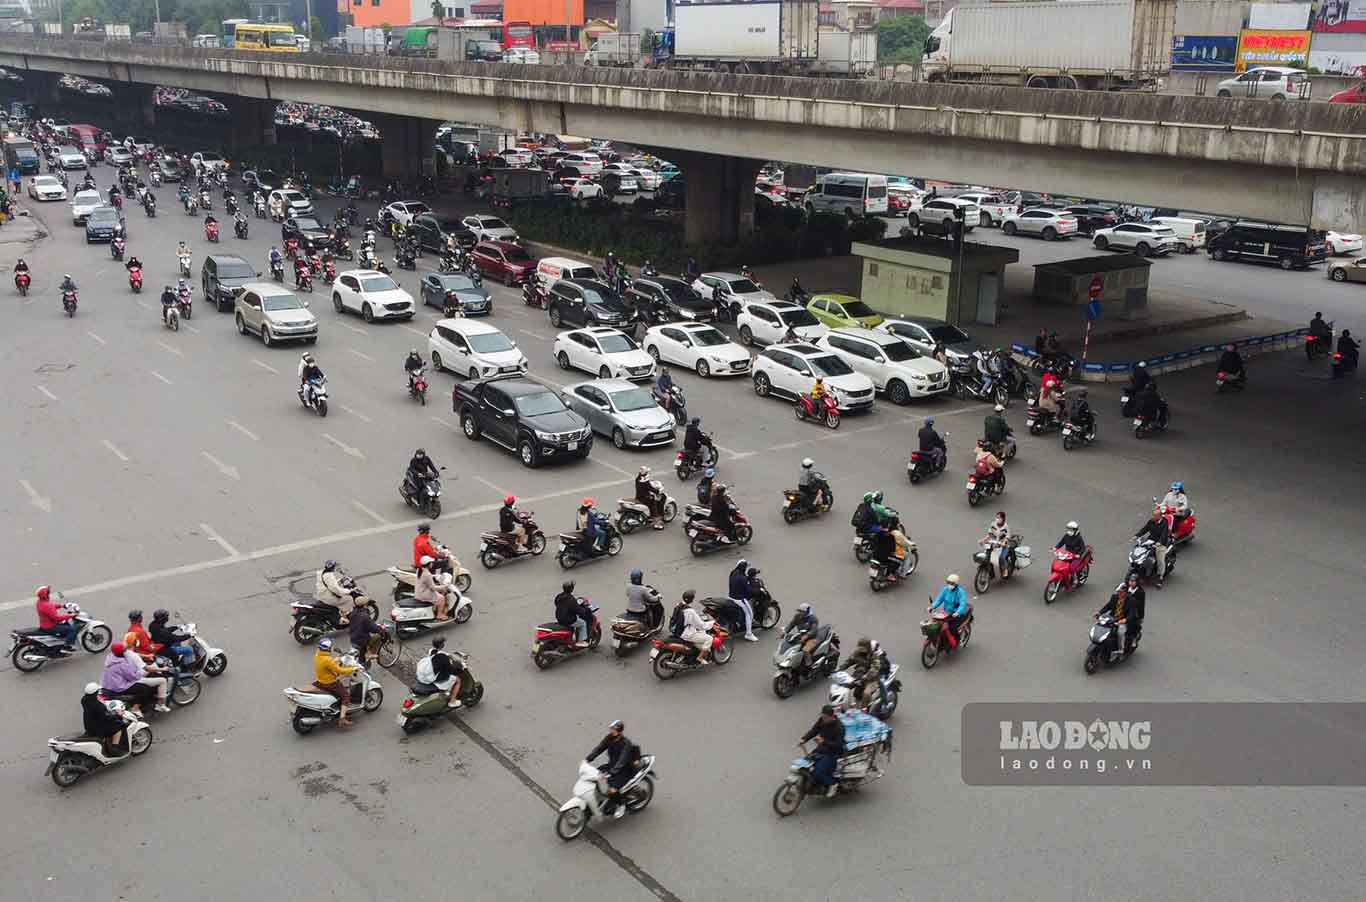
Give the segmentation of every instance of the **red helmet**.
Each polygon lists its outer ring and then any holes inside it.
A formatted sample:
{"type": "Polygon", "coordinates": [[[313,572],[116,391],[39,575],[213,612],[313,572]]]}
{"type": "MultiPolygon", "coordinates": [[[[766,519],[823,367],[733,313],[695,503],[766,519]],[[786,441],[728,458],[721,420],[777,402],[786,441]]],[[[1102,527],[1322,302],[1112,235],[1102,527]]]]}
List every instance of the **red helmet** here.
{"type": "Polygon", "coordinates": [[[50,593],[50,588],[45,585],[37,588],[36,593],[38,600],[48,600],[50,593]]]}
{"type": "Polygon", "coordinates": [[[505,505],[510,505],[514,504],[516,499],[513,495],[507,495],[504,500],[505,505]]]}

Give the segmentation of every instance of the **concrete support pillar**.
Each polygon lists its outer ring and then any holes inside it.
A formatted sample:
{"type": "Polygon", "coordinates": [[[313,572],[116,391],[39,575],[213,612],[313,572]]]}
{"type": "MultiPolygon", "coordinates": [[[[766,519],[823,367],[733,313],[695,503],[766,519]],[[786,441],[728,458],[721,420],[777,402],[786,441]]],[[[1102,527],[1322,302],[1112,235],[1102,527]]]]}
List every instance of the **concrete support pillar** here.
{"type": "Polygon", "coordinates": [[[228,99],[231,121],[231,140],[234,147],[251,147],[261,145],[272,146],[276,144],[276,131],[274,121],[275,102],[241,97],[233,97],[228,99]]]}
{"type": "Polygon", "coordinates": [[[155,86],[135,83],[129,87],[136,93],[136,125],[141,128],[155,128],[156,121],[155,86]]]}
{"type": "Polygon", "coordinates": [[[674,158],[682,170],[687,186],[685,239],[689,244],[709,242],[733,244],[754,230],[754,180],[763,162],[751,159],[700,153],[674,153],[674,158]]]}
{"type": "Polygon", "coordinates": [[[374,116],[371,120],[380,132],[382,140],[382,172],[384,177],[411,181],[424,174],[434,175],[434,163],[433,150],[438,122],[434,120],[397,116],[374,116]]]}
{"type": "Polygon", "coordinates": [[[24,73],[27,102],[38,106],[44,115],[56,115],[54,108],[60,104],[59,78],[58,74],[29,70],[24,73]]]}

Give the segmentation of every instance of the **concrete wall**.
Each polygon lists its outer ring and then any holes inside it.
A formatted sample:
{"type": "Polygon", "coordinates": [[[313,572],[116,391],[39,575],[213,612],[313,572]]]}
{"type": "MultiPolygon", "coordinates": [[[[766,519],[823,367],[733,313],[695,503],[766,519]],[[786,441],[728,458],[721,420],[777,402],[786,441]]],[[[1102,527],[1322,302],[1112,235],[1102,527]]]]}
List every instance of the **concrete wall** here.
{"type": "Polygon", "coordinates": [[[1175,34],[1212,36],[1223,35],[1237,35],[1244,26],[1249,13],[1250,0],[1180,0],[1176,6],[1175,34]]]}

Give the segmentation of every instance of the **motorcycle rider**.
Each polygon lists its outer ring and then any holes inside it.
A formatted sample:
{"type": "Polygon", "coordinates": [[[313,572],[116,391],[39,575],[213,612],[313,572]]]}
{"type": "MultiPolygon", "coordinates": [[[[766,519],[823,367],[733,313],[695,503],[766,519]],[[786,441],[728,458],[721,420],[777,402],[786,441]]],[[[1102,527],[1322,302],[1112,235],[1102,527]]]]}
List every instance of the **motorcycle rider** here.
{"type": "Polygon", "coordinates": [[[516,551],[520,553],[527,550],[526,530],[518,518],[515,506],[515,496],[507,495],[499,512],[499,532],[514,536],[516,551]]]}
{"type": "Polygon", "coordinates": [[[464,705],[458,698],[460,692],[463,663],[457,659],[452,658],[444,649],[447,637],[437,636],[432,639],[432,646],[428,654],[434,677],[432,684],[439,689],[448,691],[447,709],[458,709],[464,705]]]}
{"type": "Polygon", "coordinates": [[[284,258],[278,246],[272,245],[269,251],[269,263],[272,274],[277,267],[282,267],[284,258]]]}
{"type": "Polygon", "coordinates": [[[637,502],[648,507],[653,521],[652,527],[657,530],[664,530],[664,499],[662,491],[656,489],[650,477],[650,470],[648,466],[640,466],[635,482],[635,497],[637,502]]]}
{"type": "Polygon", "coordinates": [[[141,672],[126,657],[127,646],[121,641],[114,641],[105,659],[100,679],[101,689],[111,694],[127,694],[133,697],[128,706],[130,710],[141,719],[143,706],[154,701],[158,709],[164,713],[169,710],[157,696],[157,691],[151,684],[141,682],[144,678],[141,672]]]}
{"type": "Polygon", "coordinates": [[[828,390],[821,375],[816,377],[809,395],[813,411],[820,412],[822,400],[828,390]]]}
{"type": "Polygon", "coordinates": [[[984,436],[985,442],[991,445],[995,454],[1003,459],[1005,454],[1012,431],[1004,416],[1005,409],[1002,405],[996,404],[992,413],[987,415],[984,420],[984,436]]]}
{"type": "Polygon", "coordinates": [[[1088,391],[1083,388],[1076,388],[1066,393],[1066,403],[1068,408],[1067,421],[1084,434],[1089,434],[1094,425],[1094,415],[1090,407],[1088,399],[1088,391]]]}
{"type": "Polygon", "coordinates": [[[722,531],[721,542],[725,544],[730,544],[734,541],[735,515],[735,507],[728,496],[726,485],[716,483],[711,494],[710,511],[708,517],[712,524],[722,531]]]}
{"type": "Polygon", "coordinates": [[[84,735],[101,738],[104,754],[110,757],[125,757],[128,753],[128,749],[123,747],[125,722],[123,718],[111,711],[100,697],[99,693],[101,688],[98,683],[92,682],[85,686],[81,702],[84,735]]]}
{"type": "Polygon", "coordinates": [[[708,467],[705,472],[696,489],[696,496],[700,505],[706,506],[710,506],[716,472],[714,468],[708,467]]]}
{"type": "MultiPolygon", "coordinates": [[[[1104,605],[1095,613],[1097,618],[1103,614],[1110,614],[1114,619],[1116,624],[1124,626],[1124,653],[1131,654],[1141,635],[1143,621],[1145,614],[1145,591],[1141,586],[1137,574],[1131,571],[1104,605]]],[[[1112,635],[1107,654],[1119,648],[1118,629],[1112,635]]]]}
{"type": "Polygon", "coordinates": [[[1069,521],[1066,525],[1064,534],[1055,545],[1055,550],[1065,550],[1079,557],[1085,553],[1086,543],[1079,530],[1079,524],[1075,521],[1069,521]]]}
{"type": "Polygon", "coordinates": [[[306,280],[311,278],[311,269],[305,255],[301,254],[294,259],[294,275],[296,288],[299,288],[306,280]]]}
{"type": "Polygon", "coordinates": [[[728,596],[740,609],[743,615],[745,628],[744,638],[748,641],[758,641],[758,637],[753,632],[753,609],[750,601],[751,591],[751,584],[748,576],[749,566],[747,560],[741,559],[730,573],[728,579],[728,596]]]}
{"type": "Polygon", "coordinates": [[[21,256],[17,261],[14,267],[13,272],[16,284],[18,283],[18,275],[21,273],[29,274],[30,270],[29,266],[21,256]]]}
{"type": "Polygon", "coordinates": [[[333,695],[339,702],[338,728],[350,727],[353,722],[347,717],[348,695],[346,687],[342,685],[341,679],[360,668],[352,666],[342,666],[332,653],[333,641],[325,636],[318,641],[313,664],[315,673],[314,686],[323,692],[333,695]]]}
{"type": "Polygon", "coordinates": [[[696,651],[699,664],[711,663],[709,655],[712,644],[712,637],[709,630],[711,624],[692,607],[696,591],[689,589],[684,591],[671,616],[669,627],[671,635],[681,642],[691,644],[696,651]]]}
{"type": "Polygon", "coordinates": [[[886,701],[885,689],[882,684],[882,678],[890,669],[890,664],[878,643],[868,637],[862,637],[858,641],[854,650],[839,668],[855,679],[857,688],[855,698],[865,705],[871,704],[875,690],[880,695],[882,702],[886,701]]]}
{"type": "Polygon", "coordinates": [[[1169,511],[1173,519],[1172,524],[1172,533],[1176,533],[1176,526],[1190,514],[1190,505],[1188,497],[1184,491],[1184,483],[1178,480],[1172,483],[1169,492],[1162,498],[1161,505],[1165,512],[1169,511]]]}
{"type": "Polygon", "coordinates": [[[641,752],[638,746],[624,736],[624,722],[615,719],[609,726],[608,734],[587,755],[584,760],[589,763],[604,753],[608,754],[608,763],[598,788],[608,796],[602,810],[604,814],[617,818],[624,816],[626,809],[625,805],[618,804],[617,794],[635,775],[641,767],[641,752]]]}
{"type": "Polygon", "coordinates": [[[409,462],[405,476],[406,481],[410,485],[415,497],[421,498],[428,481],[439,478],[439,470],[427,455],[423,448],[417,448],[409,462]]]}
{"type": "Polygon", "coordinates": [[[833,707],[827,704],[822,707],[820,716],[810,729],[799,739],[798,746],[805,749],[805,742],[815,738],[818,745],[807,755],[812,761],[811,776],[816,785],[825,788],[828,796],[834,796],[838,790],[835,774],[839,759],[844,750],[845,730],[833,707]]]}
{"type": "Polygon", "coordinates": [[[811,656],[818,644],[818,637],[819,621],[810,603],[801,603],[784,631],[785,635],[791,633],[795,628],[800,630],[795,640],[801,643],[803,654],[803,667],[807,668],[811,667],[811,656]]]}
{"type": "Polygon", "coordinates": [[[659,374],[655,383],[655,392],[658,397],[665,402],[666,408],[671,401],[671,394],[674,384],[668,367],[661,365],[659,374]]]}
{"type": "Polygon", "coordinates": [[[979,541],[979,545],[988,549],[991,553],[989,557],[997,578],[1004,578],[1010,573],[1010,553],[1008,546],[1010,531],[1004,511],[998,511],[988,526],[987,534],[979,541]]]}
{"type": "Polygon", "coordinates": [[[432,542],[430,535],[430,523],[420,523],[417,532],[412,540],[413,560],[413,566],[415,570],[421,566],[421,559],[425,556],[431,557],[436,560],[441,558],[441,554],[432,542]]]}
{"type": "Polygon", "coordinates": [[[160,299],[163,323],[167,321],[169,310],[177,304],[177,297],[174,289],[170,284],[166,284],[161,295],[160,299]]]}
{"type": "Polygon", "coordinates": [[[385,634],[385,629],[373,621],[367,607],[358,605],[351,612],[349,628],[349,634],[353,652],[359,655],[364,664],[377,659],[379,646],[385,634]]]}
{"type": "Polygon", "coordinates": [[[1060,381],[1051,369],[1046,369],[1041,380],[1038,404],[1041,411],[1049,413],[1054,417],[1059,419],[1063,416],[1064,408],[1065,393],[1062,389],[1060,381]]]}
{"type": "Polygon", "coordinates": [[[979,349],[972,352],[970,358],[974,374],[980,381],[982,385],[982,394],[989,398],[997,377],[986,351],[979,349]]]}
{"type": "Polygon", "coordinates": [[[64,275],[63,280],[59,286],[59,291],[64,293],[69,291],[75,293],[79,291],[70,274],[69,273],[64,275]]]}
{"type": "Polygon", "coordinates": [[[654,278],[659,276],[659,272],[648,258],[643,263],[640,269],[640,276],[643,278],[654,278]]]}
{"type": "Polygon", "coordinates": [[[944,440],[934,428],[935,418],[927,417],[923,425],[918,432],[919,451],[923,455],[929,455],[932,466],[936,469],[942,468],[946,457],[946,444],[944,440]]]}
{"type": "Polygon", "coordinates": [[[1229,343],[1225,345],[1217,366],[1218,371],[1222,372],[1234,377],[1245,378],[1244,361],[1233,344],[1229,343]]]}
{"type": "Polygon", "coordinates": [[[1143,526],[1135,535],[1135,539],[1149,538],[1153,540],[1156,559],[1156,568],[1154,588],[1163,589],[1166,569],[1166,560],[1170,550],[1172,539],[1172,530],[1167,516],[1160,510],[1155,509],[1143,526]]]}
{"type": "Polygon", "coordinates": [[[572,579],[562,582],[562,590],[554,599],[556,621],[563,627],[572,628],[575,634],[577,648],[588,648],[588,625],[592,616],[591,610],[574,594],[575,583],[572,579]]]}
{"type": "Polygon", "coordinates": [[[1154,424],[1158,421],[1166,403],[1158,392],[1155,380],[1150,379],[1133,395],[1134,413],[1154,424]]]}
{"type": "Polygon", "coordinates": [[[608,518],[594,509],[595,501],[592,497],[584,497],[576,514],[576,527],[591,544],[592,551],[596,553],[601,552],[606,533],[602,523],[608,518]]]}
{"type": "Polygon", "coordinates": [[[74,648],[77,642],[78,628],[74,621],[75,613],[67,611],[59,601],[52,599],[49,586],[40,586],[36,591],[35,607],[39,627],[44,633],[62,638],[67,647],[74,648]]]}
{"type": "Polygon", "coordinates": [[[124,266],[130,273],[136,269],[140,270],[143,265],[139,258],[135,255],[130,255],[124,266]]]}
{"type": "Polygon", "coordinates": [[[913,560],[910,555],[910,542],[898,517],[892,516],[888,521],[885,528],[894,542],[893,557],[898,563],[896,576],[901,579],[909,576],[913,560]]]}
{"type": "Polygon", "coordinates": [[[654,588],[643,584],[643,572],[637,567],[631,571],[626,592],[627,603],[625,616],[642,622],[648,625],[662,620],[662,601],[660,595],[654,588]],[[657,616],[652,616],[650,611],[655,611],[657,616]]]}
{"type": "Polygon", "coordinates": [[[212,213],[208,213],[204,219],[205,233],[207,234],[211,225],[217,228],[218,222],[212,213]]]}
{"type": "Polygon", "coordinates": [[[313,356],[306,352],[301,357],[298,367],[298,377],[300,381],[300,393],[308,391],[311,384],[325,382],[325,375],[313,356]]]}
{"type": "Polygon", "coordinates": [[[178,243],[176,250],[176,254],[180,271],[188,273],[191,268],[192,253],[187,243],[183,240],[178,243]]]}
{"type": "Polygon", "coordinates": [[[809,300],[809,295],[800,282],[799,277],[794,277],[790,288],[787,295],[787,299],[804,306],[809,300]]]}
{"type": "Polygon", "coordinates": [[[986,478],[988,485],[995,484],[1000,478],[1000,474],[1004,465],[1002,460],[993,452],[985,439],[978,441],[975,453],[974,471],[979,478],[986,478]]]}
{"type": "Polygon", "coordinates": [[[695,461],[701,461],[701,447],[711,445],[711,439],[702,432],[700,417],[693,416],[685,430],[684,449],[688,459],[695,461]]]}
{"type": "Polygon", "coordinates": [[[195,653],[189,642],[189,637],[169,623],[169,612],[165,609],[156,609],[149,630],[150,640],[160,647],[161,651],[168,656],[172,653],[178,655],[183,666],[188,667],[194,663],[195,653]]]}
{"type": "Polygon", "coordinates": [[[966,594],[959,584],[959,574],[949,574],[945,583],[928,609],[931,614],[936,610],[943,610],[947,615],[948,640],[951,648],[956,648],[958,644],[958,631],[960,626],[970,609],[966,594]]]}
{"type": "Polygon", "coordinates": [[[798,488],[806,505],[813,510],[818,509],[824,504],[825,492],[825,483],[814,470],[814,460],[808,457],[802,460],[798,483],[798,488]]]}
{"type": "Polygon", "coordinates": [[[1352,337],[1349,329],[1344,329],[1338,341],[1337,352],[1341,355],[1343,363],[1347,369],[1355,369],[1358,363],[1359,347],[1357,343],[1352,337]]]}
{"type": "Polygon", "coordinates": [[[368,600],[358,588],[346,586],[343,582],[344,575],[339,569],[338,561],[328,559],[316,574],[314,599],[321,603],[337,609],[341,626],[349,625],[349,615],[355,604],[363,604],[368,600]]]}
{"type": "Polygon", "coordinates": [[[1327,323],[1323,318],[1321,312],[1315,312],[1315,313],[1309,324],[1309,334],[1317,340],[1331,339],[1331,330],[1327,323]]]}

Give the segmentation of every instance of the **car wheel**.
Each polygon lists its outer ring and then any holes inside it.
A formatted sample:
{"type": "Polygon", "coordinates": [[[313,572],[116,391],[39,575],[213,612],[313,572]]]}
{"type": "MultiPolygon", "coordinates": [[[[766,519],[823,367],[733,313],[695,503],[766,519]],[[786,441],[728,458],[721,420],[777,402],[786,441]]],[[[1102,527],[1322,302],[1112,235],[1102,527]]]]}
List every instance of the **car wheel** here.
{"type": "Polygon", "coordinates": [[[538,461],[535,449],[529,439],[523,439],[518,446],[518,451],[519,457],[523,465],[528,468],[534,468],[538,466],[538,461]]]}
{"type": "Polygon", "coordinates": [[[1211,253],[1212,259],[1216,261],[1222,261],[1226,259],[1226,253],[1224,249],[1220,248],[1216,248],[1211,253]]]}
{"type": "Polygon", "coordinates": [[[1056,231],[1057,230],[1050,226],[1045,228],[1042,233],[1042,237],[1047,241],[1052,241],[1056,240],[1058,236],[1056,231]]]}
{"type": "Polygon", "coordinates": [[[1282,257],[1277,261],[1281,269],[1287,271],[1293,269],[1294,265],[1293,259],[1289,257],[1282,257]]]}
{"type": "Polygon", "coordinates": [[[1145,242],[1139,242],[1135,248],[1135,254],[1141,258],[1145,258],[1149,256],[1151,252],[1150,246],[1145,242]]]}
{"type": "Polygon", "coordinates": [[[479,378],[479,372],[476,367],[472,367],[469,372],[469,377],[470,381],[477,381],[479,378]]]}
{"type": "Polygon", "coordinates": [[[432,366],[438,373],[443,371],[442,361],[439,352],[433,350],[432,355],[432,366]]]}
{"type": "Polygon", "coordinates": [[[1010,236],[1014,236],[1017,231],[1017,227],[1015,223],[1009,221],[1003,224],[1002,229],[1003,234],[1010,236]]]}
{"type": "Polygon", "coordinates": [[[333,303],[335,312],[340,314],[344,312],[344,308],[339,293],[334,292],[333,297],[333,303]]]}
{"type": "Polygon", "coordinates": [[[504,276],[504,285],[510,288],[514,287],[516,280],[515,274],[511,272],[507,272],[504,276]]]}
{"type": "Polygon", "coordinates": [[[1109,242],[1106,236],[1102,235],[1098,235],[1094,237],[1093,242],[1094,246],[1098,249],[1104,250],[1108,248],[1109,242]]]}
{"type": "Polygon", "coordinates": [[[766,397],[770,395],[771,389],[771,384],[767,375],[763,373],[758,373],[753,378],[753,383],[755,394],[761,397],[766,397]]]}
{"type": "Polygon", "coordinates": [[[887,385],[886,391],[888,399],[894,403],[900,405],[905,405],[909,403],[911,399],[910,393],[905,383],[899,380],[891,380],[887,385]]]}
{"type": "Polygon", "coordinates": [[[1341,282],[1345,282],[1347,279],[1347,273],[1345,269],[1338,268],[1331,271],[1331,277],[1334,281],[1341,282]]]}
{"type": "Polygon", "coordinates": [[[563,322],[562,317],[557,307],[552,307],[549,312],[549,320],[552,326],[556,328],[560,328],[563,322]]]}
{"type": "Polygon", "coordinates": [[[570,364],[569,359],[564,351],[560,351],[556,357],[557,362],[561,369],[568,370],[570,369],[570,364]]]}
{"type": "Polygon", "coordinates": [[[235,315],[235,324],[238,332],[242,335],[247,335],[248,331],[244,319],[240,314],[235,315]]]}
{"type": "Polygon", "coordinates": [[[992,217],[987,213],[983,212],[979,214],[979,224],[985,228],[990,228],[993,224],[992,217]]]}
{"type": "Polygon", "coordinates": [[[623,431],[619,428],[614,428],[611,436],[614,446],[620,450],[624,450],[627,446],[626,440],[623,431]]]}
{"type": "Polygon", "coordinates": [[[708,378],[710,375],[710,368],[708,364],[705,360],[699,359],[696,365],[696,371],[699,376],[703,378],[708,378]]]}
{"type": "Polygon", "coordinates": [[[1231,92],[1227,89],[1222,89],[1218,91],[1217,96],[1221,98],[1231,98],[1231,92]]]}
{"type": "Polygon", "coordinates": [[[271,347],[274,342],[269,326],[263,323],[261,330],[261,337],[264,346],[271,347]]]}
{"type": "Polygon", "coordinates": [[[369,303],[368,302],[363,304],[361,312],[363,320],[368,324],[373,322],[373,312],[369,303]]]}
{"type": "Polygon", "coordinates": [[[661,363],[661,356],[657,346],[649,346],[645,349],[655,361],[657,364],[661,363]]]}
{"type": "Polygon", "coordinates": [[[910,213],[907,218],[909,226],[913,229],[919,228],[920,224],[920,220],[918,215],[914,213],[910,213]]]}
{"type": "Polygon", "coordinates": [[[754,338],[751,329],[747,326],[741,326],[739,330],[739,336],[743,345],[753,347],[754,345],[754,338]]]}
{"type": "Polygon", "coordinates": [[[475,418],[472,414],[467,412],[461,415],[461,429],[465,436],[470,440],[478,440],[480,436],[480,428],[475,418]]]}

